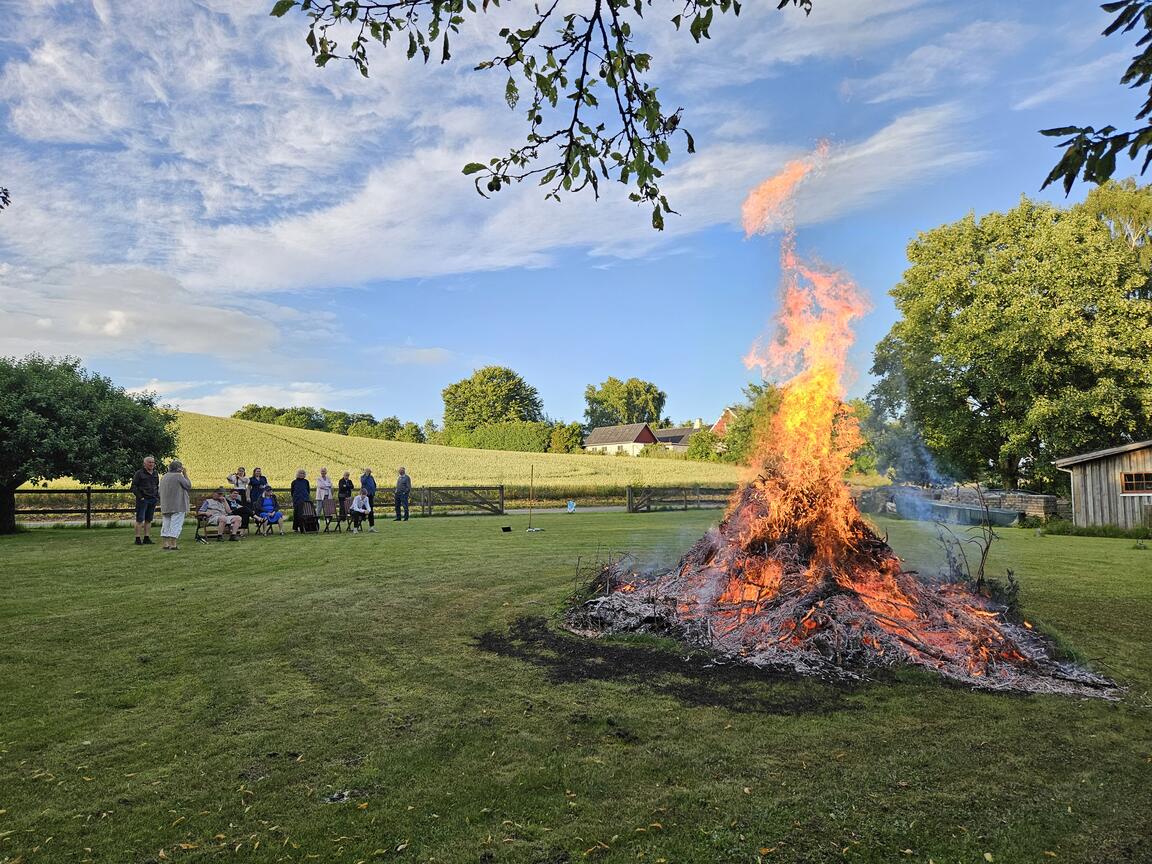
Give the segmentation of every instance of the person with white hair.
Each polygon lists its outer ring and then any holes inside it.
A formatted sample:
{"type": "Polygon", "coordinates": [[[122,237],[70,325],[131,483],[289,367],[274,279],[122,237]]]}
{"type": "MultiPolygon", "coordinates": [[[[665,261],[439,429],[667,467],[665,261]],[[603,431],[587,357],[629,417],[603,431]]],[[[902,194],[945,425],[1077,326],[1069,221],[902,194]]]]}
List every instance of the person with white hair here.
{"type": "Polygon", "coordinates": [[[160,534],[162,542],[162,551],[175,551],[185,518],[190,506],[191,482],[181,460],[174,459],[169,465],[167,471],[158,483],[159,504],[162,517],[162,525],[160,534]]]}
{"type": "Polygon", "coordinates": [[[144,458],[143,467],[135,472],[131,482],[130,488],[135,500],[135,545],[151,545],[150,531],[159,497],[159,476],[156,470],[156,458],[150,455],[144,458]]]}

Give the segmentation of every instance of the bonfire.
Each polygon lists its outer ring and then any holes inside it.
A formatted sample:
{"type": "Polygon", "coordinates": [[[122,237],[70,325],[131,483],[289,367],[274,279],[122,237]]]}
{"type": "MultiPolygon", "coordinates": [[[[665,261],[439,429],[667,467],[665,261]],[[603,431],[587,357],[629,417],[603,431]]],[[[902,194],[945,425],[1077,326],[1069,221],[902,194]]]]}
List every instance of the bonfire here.
{"type": "Polygon", "coordinates": [[[1117,698],[1118,690],[1113,681],[1055,657],[1050,643],[1025,622],[963,580],[925,577],[903,569],[899,558],[861,516],[843,479],[861,439],[854,417],[843,409],[843,380],[853,321],[868,309],[859,291],[847,274],[801,258],[796,251],[792,212],[795,189],[828,157],[824,145],[809,158],[796,161],[752,192],[744,206],[744,226],[749,235],[781,229],[782,299],[776,338],[756,344],[745,359],[746,365],[785,378],[780,408],[758,438],[754,472],[734,495],[723,521],[695,544],[671,572],[643,574],[620,564],[601,575],[602,594],[569,611],[568,627],[582,633],[652,632],[671,635],[746,664],[832,678],[861,678],[876,668],[907,664],[930,668],[951,679],[984,688],[1117,698]]]}

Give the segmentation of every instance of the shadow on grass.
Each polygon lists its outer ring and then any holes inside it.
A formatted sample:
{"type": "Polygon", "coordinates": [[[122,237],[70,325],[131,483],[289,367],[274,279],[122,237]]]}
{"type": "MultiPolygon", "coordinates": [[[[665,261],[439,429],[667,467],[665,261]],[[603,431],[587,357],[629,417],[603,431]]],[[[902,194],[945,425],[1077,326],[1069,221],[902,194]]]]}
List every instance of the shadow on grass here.
{"type": "Polygon", "coordinates": [[[581,638],[553,631],[541,617],[522,617],[515,620],[507,632],[487,631],[474,638],[478,650],[526,662],[543,669],[550,684],[565,684],[592,681],[622,682],[675,698],[687,705],[725,708],[734,712],[785,715],[827,714],[857,708],[845,698],[860,688],[856,684],[832,683],[776,671],[763,670],[732,664],[718,664],[714,658],[702,652],[684,654],[653,646],[620,644],[602,640],[581,638]]]}

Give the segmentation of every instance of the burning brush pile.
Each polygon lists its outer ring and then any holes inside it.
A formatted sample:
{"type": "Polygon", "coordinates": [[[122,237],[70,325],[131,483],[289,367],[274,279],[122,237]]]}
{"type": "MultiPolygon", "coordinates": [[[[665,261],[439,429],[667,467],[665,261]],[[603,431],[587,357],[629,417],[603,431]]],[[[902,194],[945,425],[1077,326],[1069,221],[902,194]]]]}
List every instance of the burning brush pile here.
{"type": "MultiPolygon", "coordinates": [[[[745,363],[788,377],[772,427],[760,430],[755,476],[737,491],[721,524],[698,541],[671,572],[645,575],[618,567],[604,574],[604,593],[569,611],[567,625],[584,634],[647,632],[671,635],[750,665],[834,678],[860,678],[870,669],[905,664],[928,667],[951,679],[984,688],[1117,698],[1115,683],[1054,657],[1050,645],[1024,621],[1011,620],[1007,610],[960,581],[928,580],[903,568],[895,553],[862,519],[842,478],[861,440],[853,417],[843,409],[841,383],[853,320],[867,309],[854,284],[846,275],[798,258],[790,228],[782,241],[783,293],[778,338],[751,351],[745,363]]],[[[792,163],[752,193],[743,210],[748,233],[765,232],[789,217],[793,190],[827,154],[823,147],[813,158],[792,163]]]]}

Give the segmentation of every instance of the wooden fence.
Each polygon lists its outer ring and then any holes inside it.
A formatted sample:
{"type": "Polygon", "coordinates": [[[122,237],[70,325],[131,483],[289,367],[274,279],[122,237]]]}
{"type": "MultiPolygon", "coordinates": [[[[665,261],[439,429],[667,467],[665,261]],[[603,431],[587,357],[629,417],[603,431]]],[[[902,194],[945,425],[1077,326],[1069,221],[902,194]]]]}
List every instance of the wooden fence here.
{"type": "Polygon", "coordinates": [[[726,507],[733,493],[733,488],[692,486],[684,487],[637,487],[627,486],[626,504],[628,513],[650,512],[660,510],[715,509],[726,507]]]}
{"type": "Polygon", "coordinates": [[[503,515],[505,511],[505,487],[501,485],[484,487],[474,486],[432,487],[414,488],[410,501],[410,507],[419,506],[421,515],[428,516],[436,515],[436,508],[440,509],[442,515],[475,512],[481,514],[503,515]]]}
{"type": "MultiPolygon", "coordinates": [[[[79,489],[25,489],[16,491],[16,519],[22,522],[82,522],[85,527],[92,527],[93,522],[134,518],[135,502],[132,493],[125,489],[84,487],[79,489]]],[[[422,516],[457,514],[500,515],[504,513],[504,486],[415,487],[410,495],[410,510],[422,516]]],[[[377,510],[385,514],[392,509],[392,494],[390,489],[381,489],[376,497],[377,510]]],[[[191,490],[190,497],[193,505],[214,492],[217,487],[191,490]]],[[[285,511],[290,507],[290,493],[286,490],[273,490],[285,511]]]]}

